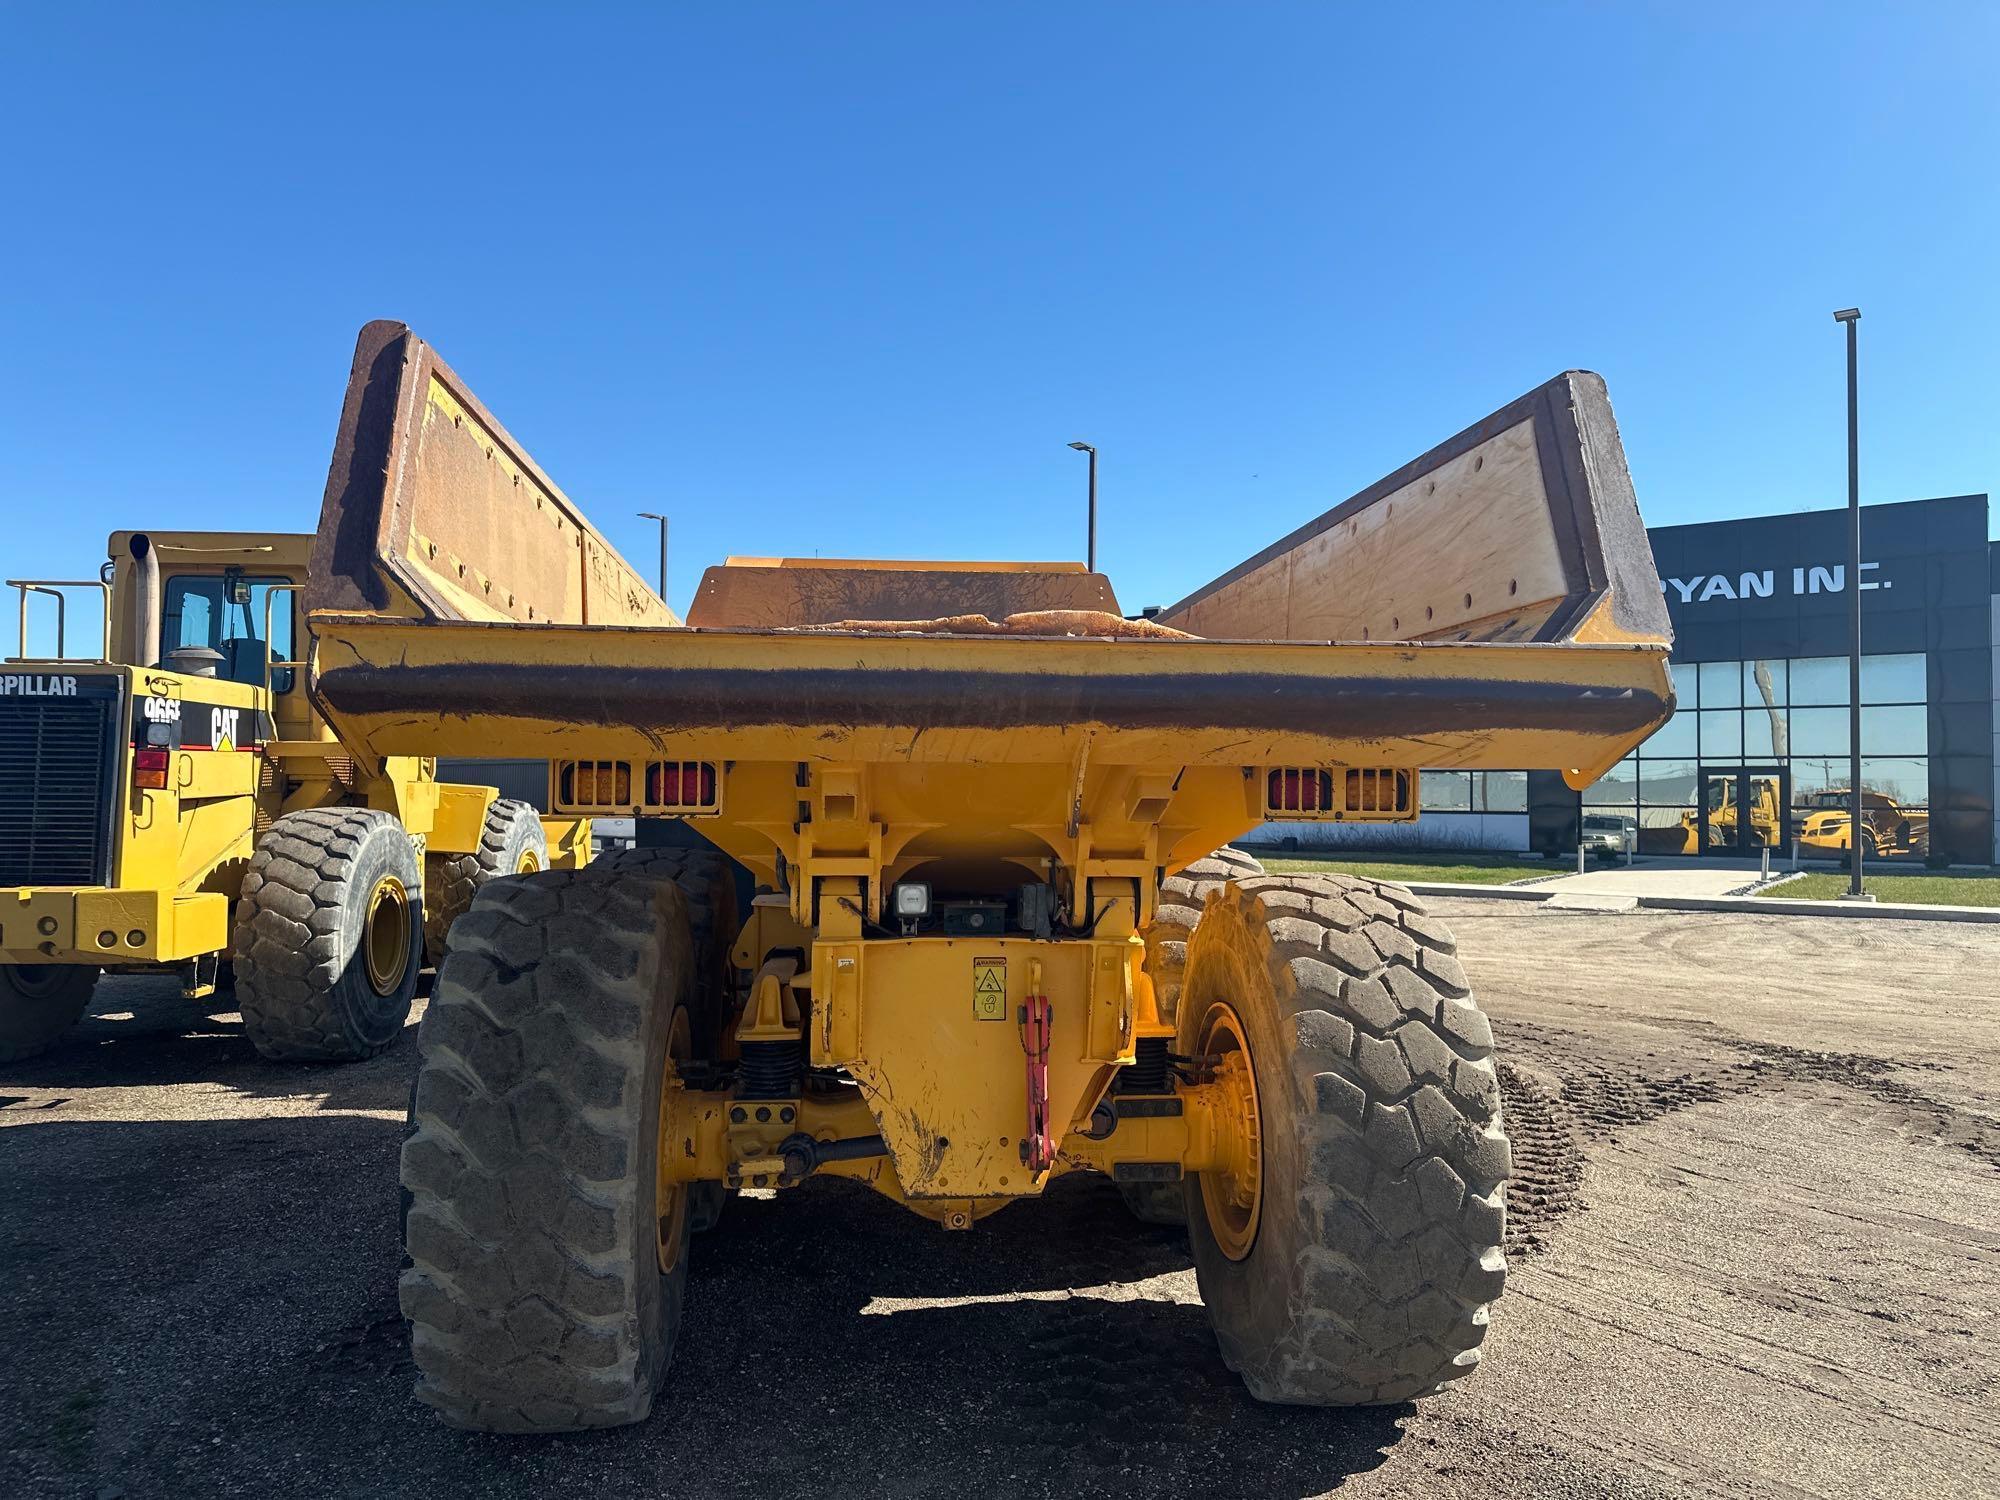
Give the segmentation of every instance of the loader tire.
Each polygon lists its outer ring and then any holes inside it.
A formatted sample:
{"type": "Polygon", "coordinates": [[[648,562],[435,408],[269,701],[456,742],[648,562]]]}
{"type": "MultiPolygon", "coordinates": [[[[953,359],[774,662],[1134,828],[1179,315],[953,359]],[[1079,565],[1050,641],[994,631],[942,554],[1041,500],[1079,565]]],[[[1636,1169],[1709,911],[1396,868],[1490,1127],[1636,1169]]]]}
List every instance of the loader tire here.
{"type": "Polygon", "coordinates": [[[549,863],[546,836],[534,806],[518,800],[496,800],[487,811],[478,850],[460,854],[428,854],[425,861],[425,947],[427,960],[434,966],[443,963],[450,926],[469,909],[476,891],[492,878],[546,869],[549,863]]]}
{"type": "Polygon", "coordinates": [[[420,1377],[415,1393],[454,1426],[491,1432],[546,1433],[619,1425],[646,1418],[665,1376],[683,1310],[689,1213],[684,1189],[662,1195],[657,1180],[661,1107],[669,1056],[686,1049],[686,999],[693,975],[687,900],[676,885],[591,868],[538,873],[490,883],[459,924],[422,1024],[413,1131],[401,1151],[401,1180],[409,1195],[400,1300],[420,1377]]]}
{"type": "Polygon", "coordinates": [[[1228,886],[1211,900],[1189,948],[1177,1047],[1226,1076],[1230,1050],[1247,1053],[1254,1079],[1259,1166],[1255,1206],[1242,1209],[1238,1182],[1208,1171],[1184,1183],[1193,1260],[1224,1359],[1261,1401],[1336,1406],[1402,1402],[1472,1373],[1503,1278],[1503,1193],[1511,1167],[1488,1023],[1473,1001],[1449,934],[1404,888],[1343,876],[1258,877],[1228,886]]]}
{"type": "Polygon", "coordinates": [[[33,964],[29,965],[0,965],[0,1064],[26,1060],[47,1051],[86,1013],[101,971],[93,965],[33,964]]]}
{"type": "Polygon", "coordinates": [[[422,959],[420,870],[413,844],[397,818],[384,810],[322,807],[294,812],[277,820],[256,847],[239,891],[232,936],[236,1001],[250,1039],[262,1057],[284,1061],[350,1061],[375,1055],[395,1040],[408,1017],[422,959]]]}
{"type": "MultiPolygon", "coordinates": [[[[1175,1018],[1188,942],[1197,925],[1208,894],[1233,880],[1263,875],[1263,866],[1252,857],[1227,845],[1183,868],[1161,885],[1155,919],[1145,934],[1145,970],[1152,979],[1162,1018],[1171,1023],[1175,1018]]],[[[1134,1216],[1148,1224],[1176,1226],[1186,1223],[1184,1196],[1181,1183],[1118,1183],[1119,1194],[1134,1216]]]]}

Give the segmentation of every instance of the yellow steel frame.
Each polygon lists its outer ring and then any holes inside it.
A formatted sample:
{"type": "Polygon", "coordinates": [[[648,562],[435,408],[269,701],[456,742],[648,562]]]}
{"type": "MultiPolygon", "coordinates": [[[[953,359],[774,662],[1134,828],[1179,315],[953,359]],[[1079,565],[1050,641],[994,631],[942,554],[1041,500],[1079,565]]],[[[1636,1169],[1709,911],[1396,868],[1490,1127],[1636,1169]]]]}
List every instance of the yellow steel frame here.
{"type": "Polygon", "coordinates": [[[1473,681],[1504,703],[1543,683],[1604,700],[1671,701],[1658,647],[1428,644],[1390,648],[1285,643],[1098,641],[501,625],[317,615],[318,686],[349,739],[380,759],[476,742],[486,753],[599,761],[704,760],[717,767],[720,805],[697,826],[767,887],[734,943],[735,967],[756,974],[752,1007],[724,1046],[725,1060],[749,1038],[803,1032],[814,1067],[839,1070],[857,1086],[831,1101],[808,1092],[732,1124],[725,1099],[679,1091],[668,1115],[667,1181],[775,1182],[781,1137],[796,1128],[826,1140],[881,1135],[886,1155],[822,1168],[860,1180],[949,1225],[968,1223],[1012,1198],[1038,1192],[1055,1171],[1143,1162],[1255,1181],[1239,1089],[1223,1105],[1221,1080],[1175,1089],[1182,1114],[1125,1118],[1101,1141],[1093,1125],[1142,1038],[1167,1036],[1141,962],[1163,877],[1266,820],[1266,774],[1274,767],[1552,766],[1593,777],[1654,726],[1646,708],[1615,733],[1602,720],[1479,722],[1413,737],[1315,727],[1247,733],[1185,714],[1179,724],[1101,726],[1033,715],[999,729],[975,727],[987,681],[1116,674],[1194,687],[1245,674],[1283,682],[1287,692],[1449,696],[1473,681]],[[1020,885],[1051,884],[1063,904],[1062,938],[920,936],[899,932],[889,893],[906,879],[956,894],[1009,898],[1020,885]],[[935,724],[897,726],[862,707],[815,723],[787,722],[778,681],[829,682],[844,670],[929,675],[935,724]],[[524,686],[474,705],[342,702],[348,684],[408,670],[441,684],[517,671],[524,686]],[[1032,1110],[1020,1018],[1029,996],[1049,1001],[1048,1132],[1061,1146],[1050,1166],[1023,1159],[1032,1110]],[[673,721],[680,672],[699,682],[732,681],[757,705],[713,726],[673,721]],[[581,722],[526,686],[596,673],[620,687],[604,721],[581,722]],[[636,702],[630,688],[651,675],[656,711],[636,702]],[[790,949],[805,961],[766,962],[790,949]]]}

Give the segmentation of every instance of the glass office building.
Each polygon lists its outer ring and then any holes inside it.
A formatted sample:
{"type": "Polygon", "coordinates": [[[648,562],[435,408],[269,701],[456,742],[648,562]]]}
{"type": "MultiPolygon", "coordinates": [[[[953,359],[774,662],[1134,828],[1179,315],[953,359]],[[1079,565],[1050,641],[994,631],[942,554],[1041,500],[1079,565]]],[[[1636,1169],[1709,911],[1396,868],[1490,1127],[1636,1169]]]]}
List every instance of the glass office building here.
{"type": "MultiPolygon", "coordinates": [[[[1847,512],[1827,511],[1651,529],[1650,536],[1674,628],[1675,716],[1632,755],[1579,797],[1552,775],[1531,776],[1529,846],[1553,854],[1574,849],[1583,818],[1595,829],[1620,819],[1642,852],[1696,855],[1753,853],[1765,846],[1838,859],[1850,845],[1850,580],[1847,512]]],[[[1888,859],[1984,865],[1995,861],[1996,587],[1984,495],[1863,507],[1860,838],[1866,852],[1888,859]]]]}

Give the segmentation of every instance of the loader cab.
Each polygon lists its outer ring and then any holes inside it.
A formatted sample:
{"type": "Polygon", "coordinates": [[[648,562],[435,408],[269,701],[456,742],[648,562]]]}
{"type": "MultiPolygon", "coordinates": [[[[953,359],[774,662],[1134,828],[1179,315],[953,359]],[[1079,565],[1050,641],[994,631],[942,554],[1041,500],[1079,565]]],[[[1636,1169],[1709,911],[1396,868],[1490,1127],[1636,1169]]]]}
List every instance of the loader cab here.
{"type": "Polygon", "coordinates": [[[291,691],[296,669],[276,664],[292,660],[293,611],[286,595],[296,583],[282,574],[255,575],[233,565],[220,573],[174,573],[164,585],[161,662],[170,666],[209,662],[205,669],[221,679],[261,688],[268,681],[275,696],[291,691]]]}
{"type": "Polygon", "coordinates": [[[298,595],[304,583],[311,537],[302,534],[119,532],[109,537],[110,631],[114,660],[207,676],[270,692],[270,713],[279,739],[319,738],[298,663],[304,656],[298,595]],[[151,549],[159,587],[157,653],[149,642],[146,549],[151,549]]]}

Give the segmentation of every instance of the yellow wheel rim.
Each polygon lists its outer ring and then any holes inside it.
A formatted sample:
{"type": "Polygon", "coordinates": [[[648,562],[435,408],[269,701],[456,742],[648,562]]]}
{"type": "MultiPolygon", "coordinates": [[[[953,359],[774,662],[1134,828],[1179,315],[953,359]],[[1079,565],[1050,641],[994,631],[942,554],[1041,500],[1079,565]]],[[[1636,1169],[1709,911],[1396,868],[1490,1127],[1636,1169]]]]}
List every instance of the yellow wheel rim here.
{"type": "Polygon", "coordinates": [[[1216,1243],[1231,1260],[1242,1261],[1251,1251],[1257,1235],[1261,1209],[1262,1149],[1260,1120],[1251,1051],[1240,1019],[1230,1005],[1219,1001],[1210,1005],[1198,1031],[1197,1055],[1213,1059],[1212,1078],[1219,1095],[1219,1165],[1197,1176],[1205,1218],[1216,1243]]]}
{"type": "Polygon", "coordinates": [[[364,923],[362,948],[369,982],[378,995],[389,996],[399,989],[404,978],[412,942],[409,897],[404,885],[395,875],[385,875],[377,882],[370,895],[364,923]]]}
{"type": "MultiPolygon", "coordinates": [[[[658,1262],[663,1275],[672,1272],[678,1261],[684,1241],[690,1194],[687,1185],[678,1182],[671,1185],[662,1183],[657,1186],[658,1262]]],[[[668,1060],[663,1072],[660,1116],[663,1128],[670,1114],[665,1097],[679,1086],[677,1063],[691,1057],[691,1034],[686,1008],[677,1008],[674,1014],[668,1041],[668,1060]]],[[[663,1141],[661,1161],[665,1161],[663,1141]]]]}
{"type": "Polygon", "coordinates": [[[541,862],[538,853],[531,848],[523,852],[518,863],[516,873],[520,874],[533,873],[541,870],[541,862]]]}

